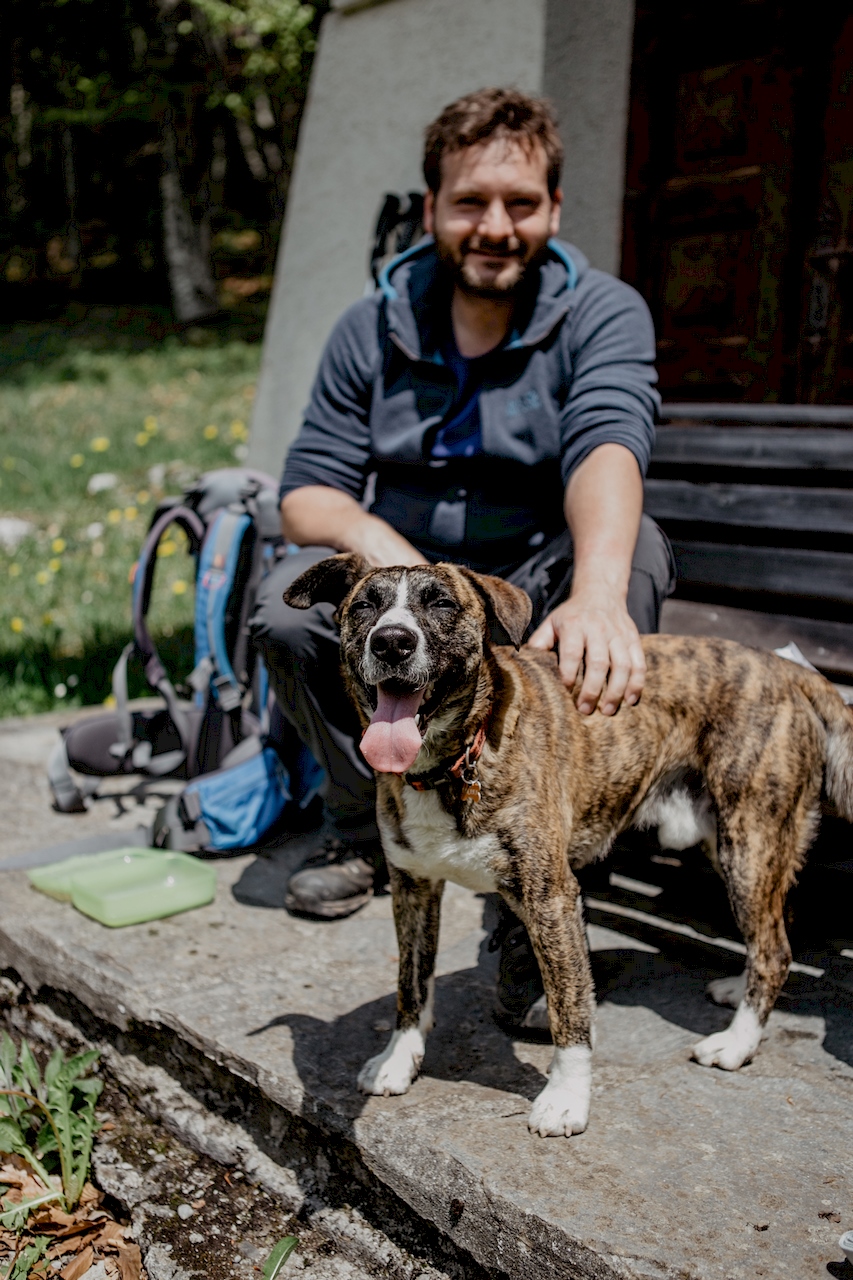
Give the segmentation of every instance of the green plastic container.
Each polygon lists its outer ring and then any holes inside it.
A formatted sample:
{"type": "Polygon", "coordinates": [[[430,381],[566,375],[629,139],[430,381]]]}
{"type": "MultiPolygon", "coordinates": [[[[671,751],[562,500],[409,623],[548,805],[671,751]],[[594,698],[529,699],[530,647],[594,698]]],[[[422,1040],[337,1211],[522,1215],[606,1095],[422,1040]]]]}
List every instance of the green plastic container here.
{"type": "Polygon", "coordinates": [[[69,901],[80,911],[107,926],[116,927],[140,923],[169,916],[208,904],[215,898],[216,875],[213,867],[181,852],[138,848],[123,849],[70,858],[63,862],[29,871],[29,878],[35,888],[61,901],[69,901]]]}

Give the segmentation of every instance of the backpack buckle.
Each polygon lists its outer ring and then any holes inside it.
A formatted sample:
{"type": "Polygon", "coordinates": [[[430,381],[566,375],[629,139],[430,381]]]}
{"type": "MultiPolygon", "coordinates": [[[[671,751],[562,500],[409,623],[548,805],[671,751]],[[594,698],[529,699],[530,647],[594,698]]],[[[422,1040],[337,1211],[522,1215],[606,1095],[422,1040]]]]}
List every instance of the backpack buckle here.
{"type": "Polygon", "coordinates": [[[242,703],[242,693],[238,686],[227,676],[221,675],[212,681],[221,709],[227,713],[236,709],[242,703]]]}

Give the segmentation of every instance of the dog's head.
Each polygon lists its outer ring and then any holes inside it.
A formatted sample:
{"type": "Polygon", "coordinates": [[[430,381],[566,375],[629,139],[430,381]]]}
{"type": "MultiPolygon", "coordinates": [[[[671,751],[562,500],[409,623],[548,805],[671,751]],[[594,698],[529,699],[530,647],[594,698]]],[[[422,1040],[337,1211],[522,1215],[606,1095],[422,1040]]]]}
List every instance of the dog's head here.
{"type": "Polygon", "coordinates": [[[360,555],[344,554],[319,562],[297,578],[283,596],[286,604],[303,609],[323,600],[337,605],[341,634],[341,655],[350,690],[367,728],[361,743],[362,754],[376,771],[401,774],[410,769],[432,727],[465,710],[486,647],[492,639],[520,646],[531,616],[532,604],[525,592],[499,579],[448,564],[372,569],[360,555]]]}

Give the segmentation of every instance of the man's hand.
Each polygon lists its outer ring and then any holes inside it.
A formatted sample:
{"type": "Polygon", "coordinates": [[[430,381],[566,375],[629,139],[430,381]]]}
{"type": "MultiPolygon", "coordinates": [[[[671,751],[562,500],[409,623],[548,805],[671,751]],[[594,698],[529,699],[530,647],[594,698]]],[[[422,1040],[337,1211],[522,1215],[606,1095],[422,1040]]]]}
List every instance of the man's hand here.
{"type": "Polygon", "coordinates": [[[630,617],[620,593],[600,592],[573,595],[546,617],[531,637],[529,646],[542,650],[558,649],[561,679],[568,688],[573,689],[583,664],[583,681],[577,697],[578,710],[585,715],[591,714],[599,703],[603,715],[614,715],[622,702],[632,706],[638,701],[645,682],[645,659],[638,631],[630,617]]]}

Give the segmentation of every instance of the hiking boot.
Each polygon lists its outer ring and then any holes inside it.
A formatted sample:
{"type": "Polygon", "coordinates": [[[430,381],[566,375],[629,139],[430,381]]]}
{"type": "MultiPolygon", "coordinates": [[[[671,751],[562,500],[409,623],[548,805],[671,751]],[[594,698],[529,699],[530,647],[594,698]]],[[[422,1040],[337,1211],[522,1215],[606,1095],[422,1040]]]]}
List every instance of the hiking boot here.
{"type": "Polygon", "coordinates": [[[386,878],[385,867],[379,842],[347,843],[336,837],[327,837],[299,871],[292,876],[287,887],[285,906],[288,911],[316,918],[333,919],[346,917],[363,907],[386,878]]]}
{"type": "Polygon", "coordinates": [[[547,1005],[540,970],[526,928],[502,903],[498,925],[489,943],[489,951],[501,950],[496,992],[499,1022],[507,1029],[548,1029],[547,1005]]]}

